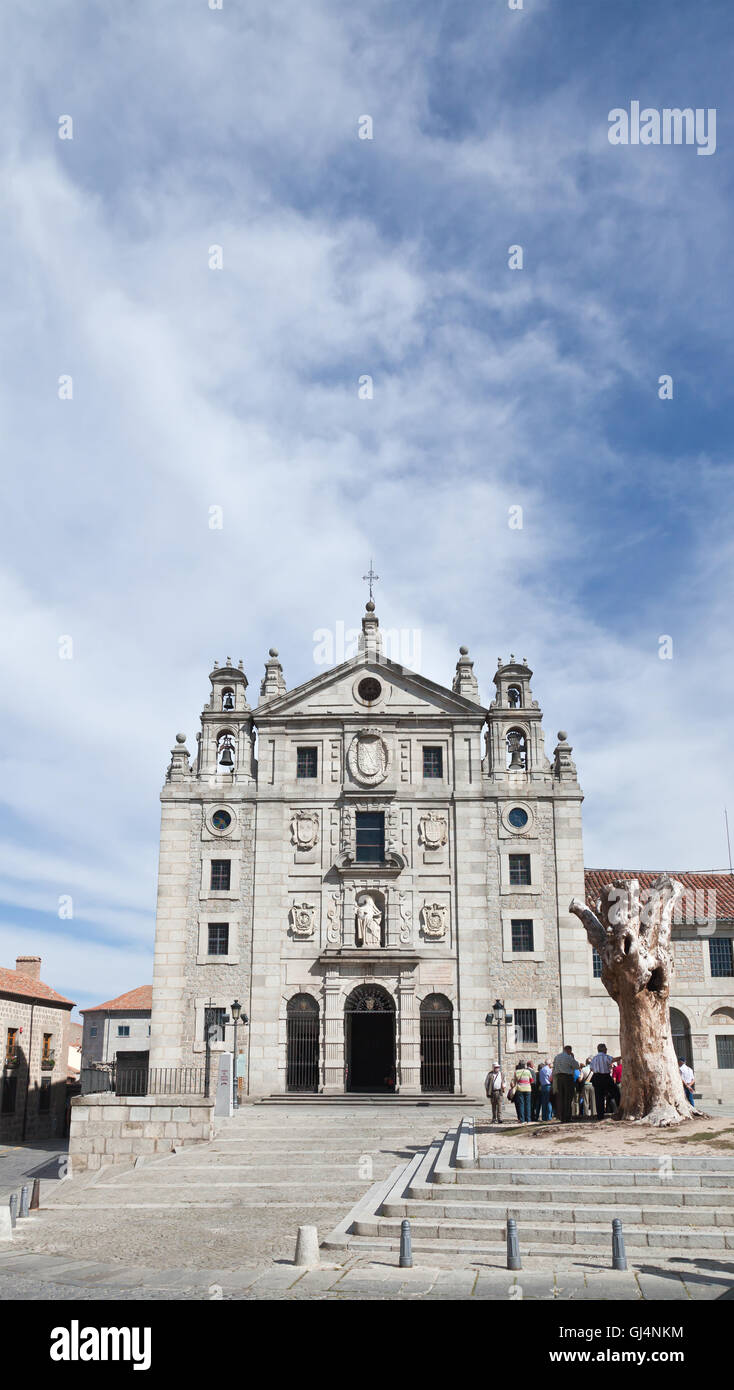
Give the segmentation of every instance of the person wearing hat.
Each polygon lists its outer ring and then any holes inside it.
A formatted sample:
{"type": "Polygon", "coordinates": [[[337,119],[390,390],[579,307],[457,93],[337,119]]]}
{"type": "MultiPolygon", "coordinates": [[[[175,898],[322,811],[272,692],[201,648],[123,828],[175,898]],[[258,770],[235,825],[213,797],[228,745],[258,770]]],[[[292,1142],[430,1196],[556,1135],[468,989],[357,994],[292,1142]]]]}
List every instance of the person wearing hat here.
{"type": "Polygon", "coordinates": [[[501,1070],[498,1064],[494,1064],[488,1073],[485,1083],[486,1092],[492,1107],[492,1123],[502,1123],[501,1109],[504,1090],[504,1081],[501,1070]]]}

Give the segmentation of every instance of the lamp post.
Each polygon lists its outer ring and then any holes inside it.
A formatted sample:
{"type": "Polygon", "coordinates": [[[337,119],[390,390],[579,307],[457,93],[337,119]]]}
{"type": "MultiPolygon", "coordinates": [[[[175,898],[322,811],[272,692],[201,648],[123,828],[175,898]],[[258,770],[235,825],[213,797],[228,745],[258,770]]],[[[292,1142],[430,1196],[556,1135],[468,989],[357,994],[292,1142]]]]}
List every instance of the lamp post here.
{"type": "Polygon", "coordinates": [[[240,1022],[246,1027],[249,1022],[248,1016],[242,1013],[242,1005],[237,999],[230,1005],[231,1016],[234,1027],[233,1083],[233,1108],[237,1108],[238,1103],[237,1046],[237,1029],[240,1022]]]}
{"type": "Polygon", "coordinates": [[[496,1022],[498,1038],[498,1063],[501,1070],[502,1064],[502,1053],[501,1030],[503,1019],[506,1025],[513,1023],[513,1015],[505,1011],[504,1001],[498,999],[494,1001],[493,1010],[486,1015],[485,1019],[485,1023],[488,1027],[496,1022]]]}

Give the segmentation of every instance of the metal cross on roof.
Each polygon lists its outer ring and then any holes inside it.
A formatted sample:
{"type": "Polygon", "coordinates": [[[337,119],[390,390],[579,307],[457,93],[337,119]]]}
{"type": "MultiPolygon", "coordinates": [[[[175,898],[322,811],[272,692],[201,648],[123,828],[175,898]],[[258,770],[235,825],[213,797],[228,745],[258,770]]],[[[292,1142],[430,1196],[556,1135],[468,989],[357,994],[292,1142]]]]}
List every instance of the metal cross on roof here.
{"type": "Polygon", "coordinates": [[[369,583],[369,596],[370,600],[373,600],[373,584],[379,580],[379,576],[374,571],[372,557],[370,560],[370,567],[368,573],[363,576],[363,580],[369,583]]]}

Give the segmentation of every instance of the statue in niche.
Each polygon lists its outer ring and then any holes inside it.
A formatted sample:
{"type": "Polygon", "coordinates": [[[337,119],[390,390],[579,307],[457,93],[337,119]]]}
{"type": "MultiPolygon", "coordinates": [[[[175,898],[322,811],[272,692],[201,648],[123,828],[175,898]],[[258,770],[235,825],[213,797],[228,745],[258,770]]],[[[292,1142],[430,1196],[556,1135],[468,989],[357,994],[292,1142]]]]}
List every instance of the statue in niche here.
{"type": "Polygon", "coordinates": [[[375,900],[367,893],[360,895],[357,899],[356,922],[356,944],[360,947],[379,947],[382,943],[381,928],[382,914],[377,907],[375,900]]]}

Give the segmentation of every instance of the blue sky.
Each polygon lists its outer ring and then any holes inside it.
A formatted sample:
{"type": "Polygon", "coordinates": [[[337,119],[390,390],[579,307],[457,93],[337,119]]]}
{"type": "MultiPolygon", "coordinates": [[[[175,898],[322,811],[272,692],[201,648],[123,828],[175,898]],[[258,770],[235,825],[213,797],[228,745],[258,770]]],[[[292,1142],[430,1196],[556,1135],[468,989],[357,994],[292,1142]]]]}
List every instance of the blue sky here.
{"type": "Polygon", "coordinates": [[[485,701],[498,655],[528,655],[551,749],[557,728],[568,729],[585,793],[586,863],[630,867],[726,867],[723,804],[732,814],[731,212],[733,10],[728,0],[599,4],[583,0],[528,0],[515,12],[502,0],[270,3],[158,0],[117,5],[28,0],[5,15],[2,266],[5,329],[0,393],[4,446],[3,644],[0,960],[41,953],[44,978],[85,1006],[150,979],[160,787],[176,730],[194,737],[213,659],[243,657],[254,704],[268,646],[277,644],[291,686],[314,674],[314,631],[359,623],[370,554],[380,575],[377,610],[385,627],[420,630],[424,674],[449,684],[460,642],[469,643],[485,701]],[[610,146],[607,112],[636,100],[644,105],[717,108],[717,148],[610,146]],[[674,400],[657,399],[660,374],[674,376],[674,400]],[[508,247],[523,246],[524,269],[508,270],[508,247]],[[359,376],[373,376],[374,399],[358,399],[359,376]],[[673,636],[673,661],[658,659],[660,635],[673,636]],[[60,375],[73,376],[73,400],[58,400],[60,375]],[[58,660],[59,636],[73,637],[73,660],[58,660]],[[60,116],[72,115],[74,140],[58,139],[60,116]],[[508,527],[508,507],[523,506],[523,530],[508,527]],[[58,919],[61,894],[73,896],[74,918],[58,919]],[[211,245],[223,247],[223,270],[208,269],[211,245]],[[373,140],[358,139],[360,116],[373,118],[373,140]],[[210,506],[224,507],[223,529],[209,529],[210,506]]]}

